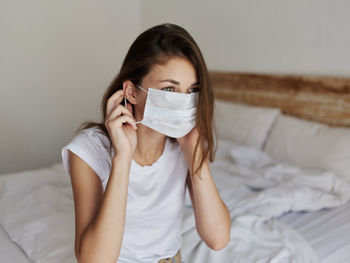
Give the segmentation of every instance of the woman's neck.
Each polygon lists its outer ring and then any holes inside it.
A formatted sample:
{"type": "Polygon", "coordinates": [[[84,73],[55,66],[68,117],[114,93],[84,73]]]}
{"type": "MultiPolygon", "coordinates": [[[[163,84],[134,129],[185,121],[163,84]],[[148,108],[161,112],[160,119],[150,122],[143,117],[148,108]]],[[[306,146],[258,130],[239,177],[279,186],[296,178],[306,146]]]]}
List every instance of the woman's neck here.
{"type": "Polygon", "coordinates": [[[159,133],[143,125],[139,125],[137,131],[137,145],[134,153],[133,158],[140,166],[152,165],[160,157],[163,152],[165,146],[166,136],[159,133]]]}

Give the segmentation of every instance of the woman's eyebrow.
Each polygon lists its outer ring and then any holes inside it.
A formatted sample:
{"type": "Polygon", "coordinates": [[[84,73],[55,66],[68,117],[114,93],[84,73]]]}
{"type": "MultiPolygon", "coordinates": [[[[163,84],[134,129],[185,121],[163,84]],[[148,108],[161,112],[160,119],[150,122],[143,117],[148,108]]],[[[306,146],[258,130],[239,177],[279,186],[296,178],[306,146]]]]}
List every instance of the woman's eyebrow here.
{"type": "MultiPolygon", "coordinates": [[[[176,85],[180,85],[180,82],[177,81],[172,79],[165,79],[160,81],[161,82],[170,82],[176,85]]],[[[195,86],[199,84],[199,81],[195,82],[190,86],[195,86]]]]}

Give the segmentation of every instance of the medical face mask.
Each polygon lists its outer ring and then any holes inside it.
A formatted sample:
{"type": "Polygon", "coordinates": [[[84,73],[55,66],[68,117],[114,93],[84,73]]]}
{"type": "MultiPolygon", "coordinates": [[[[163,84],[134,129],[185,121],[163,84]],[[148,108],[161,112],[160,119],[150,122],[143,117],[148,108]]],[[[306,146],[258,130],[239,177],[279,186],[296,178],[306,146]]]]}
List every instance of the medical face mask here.
{"type": "MultiPolygon", "coordinates": [[[[143,119],[133,123],[141,123],[146,126],[161,133],[170,137],[177,138],[182,137],[189,133],[195,126],[196,107],[198,99],[199,92],[189,93],[191,94],[172,92],[150,88],[146,91],[141,86],[137,85],[136,86],[148,94],[146,100],[143,119]]],[[[126,106],[126,98],[125,101],[126,106]]]]}

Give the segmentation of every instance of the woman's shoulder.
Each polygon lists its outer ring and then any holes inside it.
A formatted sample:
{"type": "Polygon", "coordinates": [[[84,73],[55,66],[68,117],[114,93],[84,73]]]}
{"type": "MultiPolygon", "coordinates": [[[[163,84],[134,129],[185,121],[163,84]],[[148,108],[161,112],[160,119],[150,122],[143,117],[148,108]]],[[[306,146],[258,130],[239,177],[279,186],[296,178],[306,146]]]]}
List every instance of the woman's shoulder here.
{"type": "Polygon", "coordinates": [[[62,159],[67,172],[69,172],[68,151],[69,150],[80,157],[82,159],[94,170],[101,179],[103,183],[108,173],[110,156],[107,142],[108,138],[104,135],[102,131],[96,127],[92,127],[90,128],[86,128],[79,131],[68,144],[63,147],[61,151],[62,159]]]}
{"type": "Polygon", "coordinates": [[[106,149],[109,149],[110,145],[110,141],[106,134],[98,127],[94,127],[96,126],[92,127],[86,128],[80,131],[75,137],[75,139],[78,139],[87,140],[91,143],[97,144],[98,145],[106,149]]]}

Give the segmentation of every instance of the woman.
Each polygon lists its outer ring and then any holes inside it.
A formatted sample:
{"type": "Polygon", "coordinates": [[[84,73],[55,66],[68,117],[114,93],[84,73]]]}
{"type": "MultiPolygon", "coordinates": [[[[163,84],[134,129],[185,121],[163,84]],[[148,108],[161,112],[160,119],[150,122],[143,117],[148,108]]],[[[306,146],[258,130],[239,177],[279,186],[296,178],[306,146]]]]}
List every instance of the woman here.
{"type": "Polygon", "coordinates": [[[107,90],[102,100],[103,123],[86,122],[78,129],[79,133],[71,142],[62,149],[62,158],[71,179],[75,206],[75,252],[78,262],[181,262],[180,246],[181,242],[181,225],[184,208],[185,189],[187,184],[195,215],[196,228],[200,236],[211,249],[218,250],[226,246],[229,242],[231,221],[228,209],[220,197],[210,172],[209,163],[213,161],[214,147],[212,120],[213,116],[213,93],[209,84],[207,68],[199,48],[187,31],[178,25],[166,23],[152,27],[139,35],[130,48],[124,60],[120,71],[107,90]]]}

